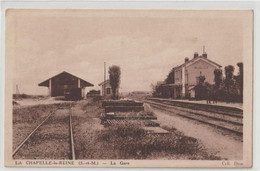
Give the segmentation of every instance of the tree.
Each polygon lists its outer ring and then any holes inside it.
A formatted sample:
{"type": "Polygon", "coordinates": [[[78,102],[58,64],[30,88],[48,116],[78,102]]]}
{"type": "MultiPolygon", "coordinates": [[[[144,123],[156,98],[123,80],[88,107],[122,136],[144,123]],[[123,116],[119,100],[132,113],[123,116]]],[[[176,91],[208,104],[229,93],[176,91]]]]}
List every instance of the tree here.
{"type": "Polygon", "coordinates": [[[233,84],[234,80],[233,82],[233,78],[234,66],[230,65],[229,65],[225,67],[225,77],[226,75],[225,81],[225,85],[227,89],[227,101],[229,101],[230,92],[230,88],[233,84]]]}
{"type": "Polygon", "coordinates": [[[237,79],[238,77],[237,81],[239,86],[240,91],[241,101],[243,100],[243,63],[241,62],[239,63],[237,63],[238,68],[239,66],[239,71],[238,75],[237,79]]]}
{"type": "Polygon", "coordinates": [[[168,84],[174,84],[174,79],[175,75],[174,74],[175,70],[173,67],[172,69],[167,76],[165,80],[165,83],[168,84]]]}
{"type": "Polygon", "coordinates": [[[155,85],[153,84],[151,85],[152,91],[153,98],[154,97],[162,97],[163,91],[163,86],[162,88],[163,82],[162,81],[158,81],[155,85]]]}
{"type": "Polygon", "coordinates": [[[200,75],[198,78],[198,81],[196,86],[195,87],[195,97],[197,100],[201,100],[206,98],[206,94],[205,83],[204,83],[206,79],[204,75],[200,75]]]}
{"type": "Polygon", "coordinates": [[[222,81],[222,70],[220,69],[215,69],[214,72],[214,76],[215,74],[214,80],[216,88],[219,88],[222,81]]]}
{"type": "Polygon", "coordinates": [[[118,98],[117,91],[119,87],[120,82],[120,78],[121,74],[120,67],[115,65],[114,65],[110,67],[109,68],[109,78],[112,91],[113,96],[113,100],[114,99],[118,98]]]}
{"type": "Polygon", "coordinates": [[[222,74],[222,70],[220,69],[215,69],[214,72],[214,77],[215,75],[214,80],[215,84],[212,89],[213,93],[212,91],[213,104],[214,102],[217,103],[219,97],[219,93],[220,89],[219,91],[222,81],[223,78],[222,74]]]}

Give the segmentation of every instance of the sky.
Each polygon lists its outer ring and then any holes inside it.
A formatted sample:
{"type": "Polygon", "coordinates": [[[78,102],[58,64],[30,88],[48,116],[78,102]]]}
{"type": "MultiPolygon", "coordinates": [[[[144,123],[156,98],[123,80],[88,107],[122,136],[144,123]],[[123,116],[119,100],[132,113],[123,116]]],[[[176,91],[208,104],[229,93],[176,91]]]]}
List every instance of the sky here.
{"type": "Polygon", "coordinates": [[[39,83],[61,72],[66,71],[75,75],[95,85],[86,90],[101,88],[97,85],[104,80],[104,63],[106,61],[107,71],[109,66],[116,65],[120,66],[121,70],[121,79],[120,92],[139,91],[151,91],[151,84],[164,80],[171,69],[172,68],[183,63],[186,56],[192,59],[194,51],[201,54],[204,46],[210,60],[222,65],[222,68],[230,64],[236,66],[236,62],[241,62],[243,57],[243,43],[244,27],[243,18],[239,12],[207,11],[167,11],[161,10],[157,11],[147,10],[140,11],[132,10],[60,10],[9,10],[6,14],[7,28],[6,26],[7,33],[6,37],[7,43],[6,54],[14,60],[13,71],[13,92],[18,84],[20,93],[33,94],[47,94],[47,88],[38,86],[39,83]]]}

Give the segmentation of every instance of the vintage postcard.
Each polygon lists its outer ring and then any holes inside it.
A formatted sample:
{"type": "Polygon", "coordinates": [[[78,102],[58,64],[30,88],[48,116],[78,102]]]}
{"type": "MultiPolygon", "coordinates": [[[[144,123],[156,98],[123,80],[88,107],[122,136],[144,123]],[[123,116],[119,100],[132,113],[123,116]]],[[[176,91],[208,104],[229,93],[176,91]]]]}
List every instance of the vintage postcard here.
{"type": "Polygon", "coordinates": [[[252,139],[253,55],[253,10],[150,10],[54,9],[6,9],[5,14],[5,155],[5,166],[20,167],[233,167],[252,167],[252,139]]]}

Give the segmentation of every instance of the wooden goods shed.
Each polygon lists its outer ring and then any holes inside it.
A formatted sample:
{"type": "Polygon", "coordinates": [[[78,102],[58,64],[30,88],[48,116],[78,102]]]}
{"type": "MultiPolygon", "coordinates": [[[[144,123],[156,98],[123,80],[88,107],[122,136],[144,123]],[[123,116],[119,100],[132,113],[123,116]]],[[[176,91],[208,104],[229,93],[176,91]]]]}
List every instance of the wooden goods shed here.
{"type": "Polygon", "coordinates": [[[49,89],[49,95],[52,97],[61,96],[65,96],[66,98],[75,99],[80,99],[84,98],[85,94],[85,87],[87,87],[94,86],[94,85],[84,80],[65,71],[48,79],[38,84],[40,86],[48,87],[49,89]]]}

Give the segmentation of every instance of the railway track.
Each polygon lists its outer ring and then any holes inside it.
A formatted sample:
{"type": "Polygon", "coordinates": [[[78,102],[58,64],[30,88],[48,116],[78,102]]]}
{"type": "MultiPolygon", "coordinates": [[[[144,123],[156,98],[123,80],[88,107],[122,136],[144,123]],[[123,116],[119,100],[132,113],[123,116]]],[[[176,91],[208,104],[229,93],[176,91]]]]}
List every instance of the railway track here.
{"type": "MultiPolygon", "coordinates": [[[[38,139],[36,134],[40,132],[40,128],[43,129],[44,129],[43,127],[45,126],[50,119],[52,117],[56,114],[58,110],[64,109],[64,106],[63,108],[61,103],[57,108],[57,109],[51,112],[50,113],[34,130],[20,143],[18,147],[14,150],[12,155],[13,157],[18,154],[20,150],[24,148],[25,144],[29,145],[28,144],[29,141],[34,141],[35,139],[39,141],[41,140],[41,137],[39,135],[38,139]],[[33,138],[31,137],[36,136],[33,138]]],[[[71,112],[72,105],[70,104],[68,108],[66,108],[68,111],[68,119],[69,119],[68,123],[69,127],[69,131],[68,136],[69,134],[70,153],[71,154],[69,158],[69,159],[73,160],[77,159],[75,157],[75,153],[74,142],[73,135],[72,118],[72,110],[71,112]]]]}
{"type": "Polygon", "coordinates": [[[211,111],[200,110],[196,110],[178,106],[175,106],[168,101],[160,101],[146,100],[143,102],[150,104],[150,106],[160,110],[162,110],[193,120],[198,121],[202,123],[216,127],[234,133],[238,135],[243,135],[243,115],[239,113],[235,113],[232,111],[219,111],[219,110],[215,112],[211,111]]]}

